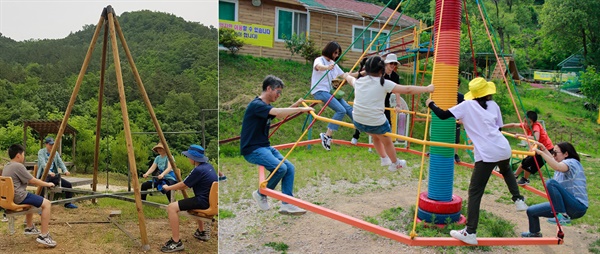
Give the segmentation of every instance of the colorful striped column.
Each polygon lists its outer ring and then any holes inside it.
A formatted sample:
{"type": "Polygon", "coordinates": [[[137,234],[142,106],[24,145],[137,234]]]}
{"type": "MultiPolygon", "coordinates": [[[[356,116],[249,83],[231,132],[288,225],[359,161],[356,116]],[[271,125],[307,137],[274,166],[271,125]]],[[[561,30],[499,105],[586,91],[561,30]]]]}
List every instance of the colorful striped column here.
{"type": "MultiPolygon", "coordinates": [[[[461,0],[436,0],[436,16],[433,33],[435,44],[435,60],[432,82],[435,86],[435,91],[431,97],[441,109],[447,109],[457,104],[457,89],[459,61],[461,10],[461,0]]],[[[428,183],[428,190],[426,195],[421,194],[418,219],[439,224],[444,224],[447,217],[453,222],[461,221],[465,217],[460,215],[460,206],[456,203],[463,203],[461,198],[453,194],[454,164],[454,148],[430,147],[430,163],[428,183]],[[433,222],[431,218],[437,218],[433,222]]],[[[432,113],[431,130],[431,141],[454,143],[456,123],[454,118],[441,120],[432,113]]]]}

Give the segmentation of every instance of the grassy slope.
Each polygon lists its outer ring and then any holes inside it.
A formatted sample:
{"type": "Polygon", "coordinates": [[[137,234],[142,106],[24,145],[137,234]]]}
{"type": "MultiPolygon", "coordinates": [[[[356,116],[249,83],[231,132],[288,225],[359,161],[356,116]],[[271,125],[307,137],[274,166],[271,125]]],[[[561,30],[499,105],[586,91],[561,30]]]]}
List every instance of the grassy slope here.
{"type": "MultiPolygon", "coordinates": [[[[311,72],[311,65],[289,61],[242,56],[235,57],[221,52],[220,59],[220,113],[219,132],[221,140],[239,135],[244,109],[248,102],[260,93],[261,82],[266,75],[272,74],[282,78],[286,85],[283,95],[274,105],[279,108],[287,106],[308,92],[311,72]]],[[[539,118],[545,120],[547,129],[554,142],[569,141],[574,143],[579,152],[592,155],[581,159],[587,175],[590,207],[598,207],[600,203],[600,190],[597,186],[600,181],[600,166],[599,153],[600,128],[595,122],[596,112],[584,111],[583,100],[551,90],[530,89],[529,85],[523,85],[518,88],[518,93],[525,108],[539,111],[539,118]]],[[[309,185],[318,185],[324,178],[331,181],[344,180],[354,182],[366,179],[392,178],[396,176],[369,169],[379,168],[378,162],[368,150],[354,147],[334,146],[333,150],[324,155],[321,146],[315,149],[297,148],[291,155],[292,160],[298,169],[296,173],[295,187],[299,189],[309,185]]],[[[249,193],[257,187],[257,181],[255,167],[246,162],[239,154],[239,142],[234,142],[220,146],[220,167],[233,181],[228,182],[228,191],[221,193],[220,200],[227,203],[250,197],[249,193]]],[[[271,139],[271,144],[278,144],[295,142],[301,134],[303,124],[306,117],[302,116],[283,126],[271,139]]],[[[505,122],[518,121],[513,107],[504,88],[499,85],[497,98],[503,109],[505,122]]],[[[589,209],[588,214],[575,222],[596,225],[600,219],[600,210],[589,209]]],[[[465,189],[470,173],[466,170],[456,170],[456,187],[465,189]]],[[[350,140],[353,129],[341,128],[334,138],[350,140]]],[[[420,157],[406,154],[399,154],[412,165],[420,163],[420,157]]],[[[318,122],[314,126],[313,139],[325,128],[325,123],[318,122]]],[[[422,138],[423,126],[416,125],[414,132],[414,138],[422,138]]],[[[540,203],[542,199],[529,194],[528,204],[540,203]]],[[[532,183],[538,189],[542,188],[535,177],[532,183]]],[[[469,161],[466,152],[462,151],[463,160],[469,161]]],[[[359,141],[366,142],[368,138],[364,134],[359,141]]],[[[324,116],[330,117],[333,113],[325,111],[324,116]]],[[[460,91],[466,90],[465,81],[460,91]]],[[[413,176],[418,176],[418,172],[413,172],[413,176]]],[[[351,90],[346,88],[347,95],[351,90]]],[[[350,66],[352,62],[344,64],[350,66]]],[[[515,139],[510,142],[516,144],[515,139]]],[[[413,148],[420,150],[419,146],[413,148]]],[[[309,94],[308,99],[313,99],[309,94]]],[[[284,156],[288,151],[283,151],[284,156]]]]}

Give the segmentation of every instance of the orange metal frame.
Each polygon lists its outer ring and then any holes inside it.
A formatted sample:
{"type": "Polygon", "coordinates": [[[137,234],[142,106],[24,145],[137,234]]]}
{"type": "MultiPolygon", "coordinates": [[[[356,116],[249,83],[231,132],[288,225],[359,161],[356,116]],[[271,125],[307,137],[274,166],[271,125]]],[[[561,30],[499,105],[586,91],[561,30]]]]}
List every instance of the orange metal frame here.
{"type": "MultiPolygon", "coordinates": [[[[307,210],[362,229],[405,244],[411,246],[471,246],[461,241],[450,237],[416,237],[411,239],[410,236],[355,218],[351,216],[322,207],[300,199],[295,198],[267,188],[261,188],[260,193],[285,202],[290,203],[307,210]]],[[[559,245],[563,243],[563,239],[547,237],[541,238],[483,238],[478,238],[478,246],[495,246],[518,245],[559,245]]],[[[265,180],[265,170],[263,166],[258,166],[259,180],[259,184],[265,180]]],[[[317,144],[322,142],[318,139],[300,142],[297,145],[303,145],[317,144]]],[[[396,148],[397,151],[402,151],[420,155],[422,153],[418,151],[402,148],[396,148]]],[[[525,188],[539,195],[545,197],[545,193],[534,188],[527,186],[525,188]]],[[[291,148],[294,144],[292,143],[273,146],[277,149],[284,149],[291,148]]],[[[350,142],[341,140],[333,140],[333,143],[350,145],[350,142]]],[[[374,147],[371,144],[357,143],[361,147],[374,147]]],[[[472,164],[461,162],[460,165],[473,168],[472,164]]],[[[494,172],[496,176],[502,176],[494,172]]]]}

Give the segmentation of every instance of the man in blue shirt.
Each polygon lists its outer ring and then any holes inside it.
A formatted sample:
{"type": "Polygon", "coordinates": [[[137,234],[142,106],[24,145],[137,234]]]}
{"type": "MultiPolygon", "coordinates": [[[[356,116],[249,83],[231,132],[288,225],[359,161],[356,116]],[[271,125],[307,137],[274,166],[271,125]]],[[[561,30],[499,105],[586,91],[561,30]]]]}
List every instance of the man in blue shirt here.
{"type": "MultiPolygon", "coordinates": [[[[268,171],[272,172],[279,164],[284,159],[280,152],[270,145],[268,134],[270,126],[270,121],[274,118],[284,118],[290,114],[313,111],[313,107],[298,107],[303,100],[299,100],[287,108],[276,108],[270,105],[278,99],[281,94],[284,85],[282,80],[274,76],[270,75],[264,79],[262,87],[262,93],[252,101],[247,106],[243,120],[240,143],[241,153],[248,162],[255,164],[264,166],[268,171]]],[[[267,184],[267,188],[274,189],[281,180],[282,183],[282,193],[293,197],[294,165],[286,159],[267,184]]],[[[300,215],[306,213],[306,211],[292,204],[282,202],[279,212],[282,214],[300,215]]],[[[251,193],[261,210],[266,210],[270,209],[266,196],[261,194],[258,190],[251,193]]]]}
{"type": "MultiPolygon", "coordinates": [[[[161,247],[161,251],[166,252],[172,252],[184,250],[184,246],[179,237],[179,221],[178,212],[197,209],[206,209],[210,206],[209,201],[210,191],[213,182],[219,181],[214,167],[208,161],[203,147],[199,145],[191,145],[188,150],[183,153],[194,167],[193,171],[183,181],[173,185],[164,185],[163,189],[167,191],[178,190],[182,190],[188,188],[192,188],[194,192],[194,197],[185,199],[170,203],[167,208],[169,222],[172,233],[172,238],[161,247]]],[[[204,223],[198,220],[198,228],[194,234],[197,239],[204,241],[208,241],[210,237],[210,228],[204,229],[204,223]]]]}
{"type": "MultiPolygon", "coordinates": [[[[47,176],[44,181],[54,183],[55,186],[60,186],[63,188],[72,188],[72,184],[68,181],[63,178],[61,178],[56,174],[63,174],[68,176],[70,173],[67,169],[65,165],[58,152],[57,151],[52,162],[47,176]]],[[[36,178],[40,179],[47,164],[49,160],[51,150],[55,142],[52,137],[45,138],[45,148],[43,148],[38,151],[38,169],[36,178]]],[[[66,203],[63,207],[73,209],[79,208],[77,206],[71,203],[66,203]]],[[[74,196],[72,192],[65,191],[65,196],[68,200],[74,196]]]]}

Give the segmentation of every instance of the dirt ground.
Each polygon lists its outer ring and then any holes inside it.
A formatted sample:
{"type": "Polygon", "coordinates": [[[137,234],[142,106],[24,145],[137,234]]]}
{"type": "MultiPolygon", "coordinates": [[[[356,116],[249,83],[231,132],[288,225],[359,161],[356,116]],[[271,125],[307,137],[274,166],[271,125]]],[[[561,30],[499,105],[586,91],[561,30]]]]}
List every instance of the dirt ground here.
{"type": "MultiPolygon", "coordinates": [[[[125,220],[115,216],[118,224],[136,240],[133,240],[115,225],[111,223],[96,223],[76,224],[76,222],[106,222],[112,208],[101,208],[91,205],[91,201],[78,202],[79,209],[66,209],[60,205],[52,206],[52,218],[50,224],[50,233],[58,245],[54,248],[46,248],[36,242],[35,236],[23,234],[23,228],[24,216],[17,216],[15,223],[16,231],[15,235],[8,235],[8,222],[0,222],[0,253],[34,253],[41,252],[50,254],[57,253],[161,253],[160,248],[171,236],[165,211],[165,217],[160,219],[146,219],[147,234],[150,247],[149,251],[143,252],[140,246],[140,232],[137,222],[137,214],[134,220],[125,220]]],[[[180,224],[180,235],[185,247],[185,251],[179,253],[218,253],[218,223],[212,223],[211,238],[208,242],[203,242],[193,237],[197,225],[194,221],[181,219],[180,224]]],[[[40,217],[34,214],[34,222],[39,225],[40,217]]]]}
{"type": "MultiPolygon", "coordinates": [[[[469,247],[459,247],[453,251],[438,247],[412,247],[368,232],[315,213],[309,212],[302,216],[289,216],[279,215],[276,210],[280,204],[277,200],[269,199],[272,208],[268,211],[260,211],[254,201],[250,198],[234,204],[221,204],[221,208],[230,210],[237,214],[235,218],[222,219],[220,235],[221,243],[219,247],[220,253],[282,253],[264,245],[270,242],[283,242],[289,246],[287,253],[404,253],[485,252],[469,247]]],[[[410,208],[415,203],[416,181],[392,182],[381,180],[374,184],[372,180],[366,180],[358,184],[340,183],[333,185],[324,184],[317,187],[309,187],[301,190],[295,195],[302,199],[312,202],[317,202],[322,206],[361,219],[368,216],[375,217],[384,210],[394,207],[410,208]]],[[[521,253],[587,253],[589,244],[599,239],[589,225],[564,226],[565,240],[564,245],[492,247],[488,253],[509,253],[517,251],[521,253]]],[[[513,222],[517,225],[515,234],[528,230],[528,219],[524,212],[516,213],[514,205],[501,203],[494,201],[509,192],[505,189],[505,193],[485,193],[481,208],[513,222]]],[[[553,236],[556,232],[556,226],[541,220],[542,231],[545,236],[553,236]]],[[[455,189],[454,193],[464,198],[468,197],[466,191],[455,189]]],[[[492,184],[504,184],[500,179],[493,179],[488,186],[492,184]]]]}

